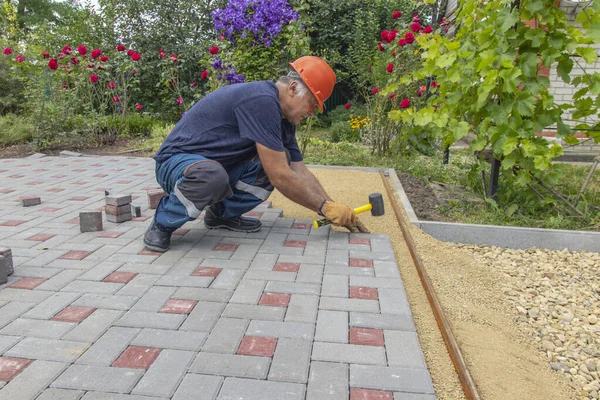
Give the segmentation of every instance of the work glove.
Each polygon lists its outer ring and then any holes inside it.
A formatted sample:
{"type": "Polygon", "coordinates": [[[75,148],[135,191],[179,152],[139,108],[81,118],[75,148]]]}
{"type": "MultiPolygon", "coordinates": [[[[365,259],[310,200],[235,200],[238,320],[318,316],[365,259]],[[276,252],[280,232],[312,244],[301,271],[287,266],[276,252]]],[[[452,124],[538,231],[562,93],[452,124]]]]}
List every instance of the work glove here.
{"type": "Polygon", "coordinates": [[[326,201],[322,206],[321,211],[324,217],[335,225],[344,227],[351,232],[356,233],[360,232],[363,233],[369,233],[368,229],[365,227],[355,214],[352,208],[342,203],[338,203],[330,201],[326,201]]]}

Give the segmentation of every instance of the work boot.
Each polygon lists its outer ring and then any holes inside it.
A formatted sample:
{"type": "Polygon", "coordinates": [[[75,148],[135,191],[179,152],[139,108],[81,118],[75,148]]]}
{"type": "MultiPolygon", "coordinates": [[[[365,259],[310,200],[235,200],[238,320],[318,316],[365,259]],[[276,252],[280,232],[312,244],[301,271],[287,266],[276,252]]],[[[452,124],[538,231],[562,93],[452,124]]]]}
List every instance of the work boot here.
{"type": "Polygon", "coordinates": [[[215,211],[212,206],[205,211],[204,224],[208,229],[214,229],[221,228],[233,231],[250,233],[259,231],[263,225],[258,219],[252,218],[247,218],[239,216],[226,219],[217,216],[216,209],[215,211]]]}
{"type": "Polygon", "coordinates": [[[170,240],[172,232],[168,231],[157,223],[155,217],[147,230],[144,236],[144,243],[146,247],[152,250],[160,252],[166,252],[170,245],[170,240]]]}

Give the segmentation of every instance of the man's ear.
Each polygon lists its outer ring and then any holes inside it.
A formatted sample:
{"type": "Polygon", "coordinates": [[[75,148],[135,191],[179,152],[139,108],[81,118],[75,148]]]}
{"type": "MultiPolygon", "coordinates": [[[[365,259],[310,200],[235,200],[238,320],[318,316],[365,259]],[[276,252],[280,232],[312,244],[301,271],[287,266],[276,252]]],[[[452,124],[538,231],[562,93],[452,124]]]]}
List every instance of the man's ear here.
{"type": "Polygon", "coordinates": [[[298,88],[298,82],[294,81],[293,81],[289,84],[288,89],[288,94],[291,96],[289,97],[293,97],[297,96],[298,88]]]}

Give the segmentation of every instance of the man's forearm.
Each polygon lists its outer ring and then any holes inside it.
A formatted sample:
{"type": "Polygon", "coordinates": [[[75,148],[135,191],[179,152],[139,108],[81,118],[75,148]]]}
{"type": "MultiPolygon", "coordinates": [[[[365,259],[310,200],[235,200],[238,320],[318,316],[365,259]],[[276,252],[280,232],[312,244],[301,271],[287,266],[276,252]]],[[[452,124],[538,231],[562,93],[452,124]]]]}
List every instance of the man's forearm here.
{"type": "Polygon", "coordinates": [[[317,183],[320,188],[320,192],[309,183],[302,179],[290,169],[285,173],[275,179],[272,179],[271,182],[275,188],[281,192],[287,198],[313,211],[318,212],[321,205],[324,199],[329,199],[317,180],[317,183]]]}
{"type": "Polygon", "coordinates": [[[307,170],[305,174],[304,173],[304,178],[305,182],[310,190],[316,193],[320,196],[330,201],[333,201],[328,194],[327,194],[322,186],[316,177],[311,172],[307,170]]]}

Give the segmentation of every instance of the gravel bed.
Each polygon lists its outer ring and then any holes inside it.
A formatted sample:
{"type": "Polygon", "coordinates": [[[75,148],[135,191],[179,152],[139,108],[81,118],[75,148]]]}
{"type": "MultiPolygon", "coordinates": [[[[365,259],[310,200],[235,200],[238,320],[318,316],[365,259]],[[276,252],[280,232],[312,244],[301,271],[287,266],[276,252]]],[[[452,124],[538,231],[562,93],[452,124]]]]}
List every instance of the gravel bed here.
{"type": "Polygon", "coordinates": [[[568,378],[572,387],[584,397],[598,400],[600,391],[600,253],[559,251],[537,249],[517,250],[492,247],[465,245],[457,245],[483,264],[503,272],[508,277],[502,289],[508,300],[513,305],[515,318],[523,329],[533,335],[539,350],[544,353],[552,369],[568,378]]]}

